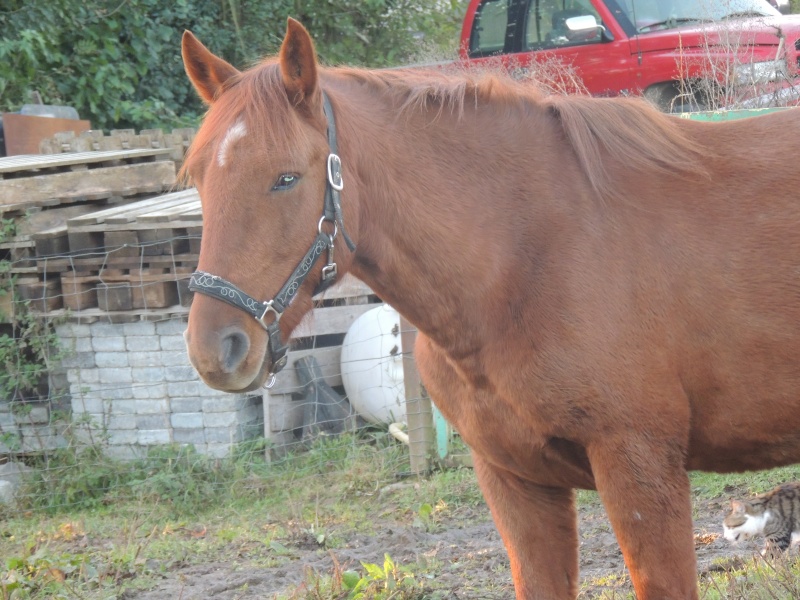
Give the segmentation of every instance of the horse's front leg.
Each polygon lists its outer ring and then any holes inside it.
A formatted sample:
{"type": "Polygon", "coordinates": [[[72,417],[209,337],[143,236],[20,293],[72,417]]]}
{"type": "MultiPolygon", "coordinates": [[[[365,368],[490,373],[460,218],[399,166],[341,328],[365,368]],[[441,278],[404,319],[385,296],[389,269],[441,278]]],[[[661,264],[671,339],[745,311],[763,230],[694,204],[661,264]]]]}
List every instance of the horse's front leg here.
{"type": "Polygon", "coordinates": [[[587,448],[598,492],[603,502],[629,570],[638,600],[694,600],[698,599],[696,564],[691,513],[690,486],[684,463],[684,451],[680,442],[651,432],[629,431],[608,438],[587,448]]]}
{"type": "Polygon", "coordinates": [[[572,600],[577,596],[579,575],[577,521],[574,499],[574,493],[571,489],[540,486],[522,480],[516,476],[492,465],[473,452],[474,466],[478,481],[509,555],[512,576],[518,600],[572,600]]]}

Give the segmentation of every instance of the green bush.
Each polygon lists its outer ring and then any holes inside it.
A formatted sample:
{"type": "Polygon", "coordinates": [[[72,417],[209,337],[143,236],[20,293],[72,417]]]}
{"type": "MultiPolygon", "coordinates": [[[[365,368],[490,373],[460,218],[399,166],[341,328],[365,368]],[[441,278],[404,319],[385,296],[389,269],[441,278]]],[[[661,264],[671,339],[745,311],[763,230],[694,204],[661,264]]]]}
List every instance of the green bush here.
{"type": "Polygon", "coordinates": [[[440,0],[428,3],[422,0],[276,0],[269,2],[246,0],[127,0],[4,0],[0,13],[0,111],[18,111],[21,105],[32,101],[32,92],[37,91],[45,104],[61,104],[76,107],[80,116],[99,129],[167,127],[193,124],[204,110],[184,74],[180,53],[180,37],[185,28],[193,31],[211,50],[242,68],[278,50],[288,15],[300,19],[315,38],[321,59],[328,64],[344,63],[368,66],[392,66],[408,60],[419,46],[420,33],[429,45],[457,48],[458,30],[465,6],[465,0],[440,0]]]}

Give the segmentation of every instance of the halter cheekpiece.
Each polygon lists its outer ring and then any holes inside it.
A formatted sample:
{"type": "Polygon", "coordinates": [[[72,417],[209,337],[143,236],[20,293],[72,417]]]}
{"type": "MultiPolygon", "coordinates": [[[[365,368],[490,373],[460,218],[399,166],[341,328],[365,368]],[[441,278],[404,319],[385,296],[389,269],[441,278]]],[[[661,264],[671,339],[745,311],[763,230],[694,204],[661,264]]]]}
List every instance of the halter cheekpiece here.
{"type": "Polygon", "coordinates": [[[257,300],[233,284],[219,276],[200,271],[193,273],[189,282],[189,291],[205,294],[225,302],[248,313],[258,321],[268,334],[268,348],[272,362],[268,382],[265,387],[269,388],[274,384],[276,375],[287,363],[288,345],[282,343],[279,322],[284,311],[290,305],[310,271],[327,250],[327,263],[322,269],[322,277],[313,294],[322,292],[335,282],[337,275],[337,265],[334,259],[334,241],[340,229],[347,245],[351,252],[355,250],[355,245],[345,231],[341,207],[340,192],[343,188],[341,160],[337,153],[337,138],[333,112],[327,95],[322,91],[323,109],[328,123],[327,134],[330,151],[327,161],[327,178],[323,213],[317,225],[318,234],[311,247],[273,299],[264,301],[257,300]],[[333,233],[324,231],[325,222],[333,224],[333,233]]]}

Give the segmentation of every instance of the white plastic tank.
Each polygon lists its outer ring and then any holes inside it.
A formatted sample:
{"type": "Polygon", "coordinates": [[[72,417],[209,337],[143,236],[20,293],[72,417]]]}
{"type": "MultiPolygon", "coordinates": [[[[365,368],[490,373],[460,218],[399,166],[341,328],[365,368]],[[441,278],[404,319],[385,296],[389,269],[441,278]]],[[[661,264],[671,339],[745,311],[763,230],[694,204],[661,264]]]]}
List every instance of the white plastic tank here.
{"type": "Polygon", "coordinates": [[[406,422],[406,415],[403,364],[399,313],[389,305],[384,304],[366,312],[356,319],[349,329],[344,339],[341,352],[341,369],[343,384],[350,403],[357,412],[368,422],[379,424],[406,422]]]}

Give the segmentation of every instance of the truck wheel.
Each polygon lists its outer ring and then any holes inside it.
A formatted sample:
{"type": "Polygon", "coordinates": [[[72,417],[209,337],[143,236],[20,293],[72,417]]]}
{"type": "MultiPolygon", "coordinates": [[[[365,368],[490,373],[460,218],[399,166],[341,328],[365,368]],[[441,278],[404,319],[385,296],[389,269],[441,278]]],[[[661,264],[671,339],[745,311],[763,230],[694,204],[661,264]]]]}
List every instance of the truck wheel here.
{"type": "Polygon", "coordinates": [[[644,97],[662,111],[670,113],[680,113],[707,110],[707,103],[703,94],[691,84],[677,81],[671,81],[652,85],[644,91],[644,97]]]}

